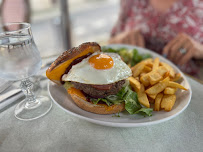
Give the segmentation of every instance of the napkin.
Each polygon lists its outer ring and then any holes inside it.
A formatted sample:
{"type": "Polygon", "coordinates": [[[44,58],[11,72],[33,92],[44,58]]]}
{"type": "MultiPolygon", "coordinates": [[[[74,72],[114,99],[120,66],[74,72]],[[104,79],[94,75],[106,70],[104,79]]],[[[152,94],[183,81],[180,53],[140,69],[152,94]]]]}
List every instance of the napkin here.
{"type": "MultiPolygon", "coordinates": [[[[23,92],[21,92],[9,98],[4,101],[3,100],[0,104],[0,112],[1,112],[8,107],[18,101],[18,99],[24,96],[23,92]]],[[[0,79],[0,95],[1,95],[10,90],[14,88],[16,87],[14,86],[13,86],[11,81],[7,81],[2,79],[0,79]]]]}

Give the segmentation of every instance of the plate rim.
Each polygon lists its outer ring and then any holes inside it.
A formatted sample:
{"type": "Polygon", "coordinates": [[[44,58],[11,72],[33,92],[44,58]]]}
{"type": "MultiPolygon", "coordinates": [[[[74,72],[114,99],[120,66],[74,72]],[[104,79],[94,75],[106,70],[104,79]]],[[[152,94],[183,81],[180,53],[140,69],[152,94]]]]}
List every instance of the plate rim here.
{"type": "Polygon", "coordinates": [[[124,123],[105,121],[91,118],[72,112],[65,108],[56,101],[55,100],[52,96],[50,90],[51,83],[55,84],[53,82],[49,80],[47,87],[49,95],[53,102],[62,109],[66,112],[74,116],[79,118],[90,122],[93,123],[100,125],[112,127],[140,127],[152,125],[158,124],[172,119],[179,115],[180,114],[187,108],[191,101],[192,93],[191,85],[189,83],[186,77],[183,73],[184,72],[180,71],[178,67],[173,63],[167,59],[166,59],[157,53],[145,48],[141,48],[136,46],[123,44],[110,44],[112,45],[107,45],[104,47],[116,47],[114,46],[121,47],[125,47],[125,46],[129,48],[130,47],[138,49],[143,49],[147,51],[148,52],[153,55],[154,54],[160,58],[165,60],[178,69],[178,72],[180,72],[184,80],[188,84],[189,98],[187,104],[179,111],[173,115],[167,117],[162,119],[147,122],[135,123],[124,123]]]}

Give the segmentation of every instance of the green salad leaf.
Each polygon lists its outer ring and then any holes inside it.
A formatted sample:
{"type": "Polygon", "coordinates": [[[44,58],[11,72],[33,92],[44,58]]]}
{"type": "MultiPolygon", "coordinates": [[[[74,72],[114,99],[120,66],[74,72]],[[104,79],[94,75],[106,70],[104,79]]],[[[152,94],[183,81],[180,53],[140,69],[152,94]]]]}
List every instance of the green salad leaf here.
{"type": "Polygon", "coordinates": [[[152,116],[152,113],[153,109],[151,108],[142,108],[140,109],[134,113],[136,114],[140,114],[146,116],[146,115],[151,116],[152,116]]]}
{"type": "Polygon", "coordinates": [[[90,100],[94,103],[92,104],[96,104],[100,101],[104,102],[105,103],[109,106],[111,106],[113,103],[108,100],[104,98],[100,98],[96,99],[92,98],[90,100]]]}
{"type": "Polygon", "coordinates": [[[141,61],[151,57],[151,55],[149,54],[139,54],[137,49],[131,49],[129,50],[125,48],[120,48],[116,49],[107,47],[102,47],[102,51],[104,52],[117,53],[121,56],[124,62],[129,65],[133,66],[141,61]]]}
{"type": "Polygon", "coordinates": [[[73,84],[71,82],[67,81],[66,81],[63,86],[66,90],[67,90],[72,87],[73,87],[73,84]]]}
{"type": "Polygon", "coordinates": [[[138,101],[136,92],[132,91],[133,90],[128,90],[127,94],[124,96],[125,104],[125,109],[131,114],[133,114],[137,111],[142,108],[139,102],[138,101]]]}
{"type": "Polygon", "coordinates": [[[95,104],[96,104],[100,101],[105,103],[109,106],[110,106],[114,104],[119,104],[123,102],[125,102],[125,108],[129,113],[130,114],[140,114],[146,116],[151,116],[153,110],[150,108],[146,108],[142,107],[138,100],[137,95],[137,93],[133,91],[132,90],[129,84],[128,85],[124,85],[120,91],[115,95],[111,95],[106,97],[107,98],[101,98],[97,99],[91,98],[89,99],[95,104]]]}

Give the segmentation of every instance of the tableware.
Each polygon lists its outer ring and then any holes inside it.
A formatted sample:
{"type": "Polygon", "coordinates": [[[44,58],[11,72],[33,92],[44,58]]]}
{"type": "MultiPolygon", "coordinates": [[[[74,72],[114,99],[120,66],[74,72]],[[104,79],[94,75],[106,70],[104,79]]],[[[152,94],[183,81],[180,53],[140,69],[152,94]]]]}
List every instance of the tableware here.
{"type": "Polygon", "coordinates": [[[158,54],[146,49],[138,47],[127,45],[120,45],[116,44],[118,45],[110,45],[106,47],[119,48],[124,48],[131,49],[135,48],[137,49],[139,53],[147,53],[151,54],[153,58],[155,57],[159,57],[161,61],[165,62],[172,66],[175,70],[177,72],[181,73],[183,80],[181,83],[184,87],[188,89],[188,91],[186,91],[178,90],[176,93],[177,99],[175,104],[173,108],[170,112],[161,111],[157,112],[153,111],[153,115],[150,117],[145,117],[138,115],[131,115],[124,111],[124,112],[119,113],[119,118],[117,114],[107,115],[101,115],[88,112],[83,110],[76,105],[63,87],[63,86],[58,85],[50,81],[49,80],[48,87],[48,91],[51,97],[55,104],[68,113],[79,118],[86,120],[90,122],[102,125],[114,127],[137,127],[150,125],[160,123],[171,119],[177,116],[186,109],[189,103],[190,103],[192,92],[190,85],[187,80],[183,73],[171,62],[158,54]]]}
{"type": "Polygon", "coordinates": [[[10,97],[19,93],[23,90],[20,89],[15,89],[11,90],[5,93],[0,95],[0,103],[4,101],[10,97]]]}
{"type": "Polygon", "coordinates": [[[46,114],[50,110],[52,106],[52,102],[50,101],[48,97],[40,96],[42,97],[35,97],[32,90],[34,84],[28,78],[34,75],[40,70],[41,66],[41,59],[40,54],[34,41],[33,36],[31,30],[31,25],[28,23],[7,23],[0,28],[1,31],[0,36],[0,75],[3,79],[12,80],[10,81],[16,80],[21,80],[21,88],[26,97],[24,100],[19,103],[15,109],[15,117],[21,120],[31,120],[36,119],[46,114]]]}

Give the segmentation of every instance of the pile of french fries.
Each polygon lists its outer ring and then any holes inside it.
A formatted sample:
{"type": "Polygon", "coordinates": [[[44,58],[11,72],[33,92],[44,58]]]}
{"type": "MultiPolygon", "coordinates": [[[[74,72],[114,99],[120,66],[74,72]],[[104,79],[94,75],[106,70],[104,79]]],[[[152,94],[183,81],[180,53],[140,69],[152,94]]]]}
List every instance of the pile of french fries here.
{"type": "Polygon", "coordinates": [[[180,89],[187,90],[187,89],[178,83],[176,82],[181,79],[181,75],[180,73],[176,73],[174,69],[169,65],[167,63],[161,62],[160,62],[159,58],[155,58],[155,59],[150,58],[145,60],[144,60],[137,64],[131,68],[133,75],[133,76],[129,78],[130,85],[131,85],[135,92],[137,92],[139,102],[146,107],[151,108],[149,107],[154,107],[154,111],[161,111],[159,110],[163,109],[166,111],[170,111],[173,107],[175,103],[176,99],[176,95],[175,94],[178,88],[180,89]]]}

